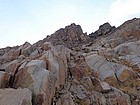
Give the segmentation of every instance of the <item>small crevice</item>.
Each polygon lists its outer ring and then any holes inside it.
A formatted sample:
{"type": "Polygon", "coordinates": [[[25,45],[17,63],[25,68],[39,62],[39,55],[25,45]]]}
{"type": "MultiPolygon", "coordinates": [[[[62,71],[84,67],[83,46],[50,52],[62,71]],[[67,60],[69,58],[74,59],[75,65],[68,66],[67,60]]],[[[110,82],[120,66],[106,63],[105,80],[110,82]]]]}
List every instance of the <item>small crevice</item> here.
{"type": "Polygon", "coordinates": [[[10,80],[9,78],[9,83],[8,87],[13,88],[15,87],[13,87],[16,75],[18,72],[18,70],[21,65],[18,65],[18,66],[15,71],[14,75],[11,75],[10,80]]]}
{"type": "Polygon", "coordinates": [[[20,56],[22,54],[22,50],[20,48],[19,55],[20,56]]]}

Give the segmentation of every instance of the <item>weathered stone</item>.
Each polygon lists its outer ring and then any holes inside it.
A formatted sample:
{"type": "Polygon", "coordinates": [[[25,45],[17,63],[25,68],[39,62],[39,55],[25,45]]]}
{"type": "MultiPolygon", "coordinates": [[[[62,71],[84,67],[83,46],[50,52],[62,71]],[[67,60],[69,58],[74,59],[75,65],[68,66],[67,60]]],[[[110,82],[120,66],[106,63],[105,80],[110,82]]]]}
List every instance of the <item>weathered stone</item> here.
{"type": "Polygon", "coordinates": [[[104,81],[108,83],[110,85],[117,88],[119,87],[119,82],[115,76],[111,76],[113,77],[107,77],[104,81]]]}
{"type": "Polygon", "coordinates": [[[6,66],[5,71],[9,73],[13,76],[15,75],[15,74],[18,70],[18,69],[22,63],[22,60],[17,60],[19,59],[15,60],[14,60],[6,65],[4,66],[6,66]]]}
{"type": "Polygon", "coordinates": [[[116,104],[121,105],[131,105],[130,98],[128,95],[114,88],[111,89],[113,90],[108,93],[104,94],[105,97],[107,102],[109,103],[107,104],[114,105],[118,105],[116,104]]]}
{"type": "Polygon", "coordinates": [[[108,22],[106,23],[105,23],[99,27],[99,29],[93,33],[89,34],[89,37],[92,38],[97,38],[99,36],[105,35],[109,33],[110,32],[115,30],[115,26],[111,26],[108,22]]]}
{"type": "Polygon", "coordinates": [[[45,42],[42,47],[44,51],[46,51],[50,49],[51,49],[52,45],[51,46],[51,42],[45,42]]]}
{"type": "Polygon", "coordinates": [[[30,55],[33,51],[32,46],[30,46],[22,50],[21,54],[27,57],[30,56],[30,55]]]}
{"type": "Polygon", "coordinates": [[[48,70],[52,72],[55,77],[57,81],[56,84],[56,88],[59,89],[61,87],[62,88],[66,80],[67,76],[67,62],[69,58],[70,60],[69,55],[70,57],[69,53],[70,53],[68,49],[63,46],[56,46],[56,48],[53,48],[45,53],[40,59],[42,59],[46,62],[47,68],[48,70]]]}
{"type": "Polygon", "coordinates": [[[118,77],[118,79],[122,82],[123,82],[129,79],[133,78],[134,75],[132,71],[128,70],[123,70],[123,71],[118,77]]]}
{"type": "MultiPolygon", "coordinates": [[[[94,91],[92,92],[91,93],[91,98],[92,96],[91,104],[92,104],[95,105],[93,104],[98,105],[106,105],[107,102],[105,96],[101,93],[94,91]]],[[[89,103],[89,105],[90,105],[90,104],[89,103]]]]}
{"type": "Polygon", "coordinates": [[[2,56],[4,59],[4,61],[5,63],[13,60],[18,58],[18,57],[20,53],[20,51],[16,51],[15,49],[11,49],[8,53],[6,53],[2,56]]]}
{"type": "Polygon", "coordinates": [[[61,98],[60,98],[55,102],[54,103],[54,104],[59,105],[75,105],[74,100],[73,102],[72,96],[70,92],[67,93],[61,96],[61,98]]]}
{"type": "Polygon", "coordinates": [[[16,90],[14,89],[8,88],[10,89],[0,89],[0,104],[3,105],[32,105],[32,101],[31,103],[32,97],[32,92],[30,90],[26,89],[20,89],[20,88],[16,90]]]}
{"type": "Polygon", "coordinates": [[[3,71],[0,71],[0,88],[5,88],[9,86],[9,82],[10,78],[11,75],[3,71]]]}
{"type": "Polygon", "coordinates": [[[103,90],[101,91],[103,92],[107,92],[111,90],[111,87],[109,86],[110,85],[105,82],[100,82],[100,84],[103,90]]]}
{"type": "MultiPolygon", "coordinates": [[[[20,87],[23,88],[27,88],[31,90],[36,96],[36,97],[40,97],[41,94],[41,99],[43,100],[42,104],[45,104],[50,105],[52,97],[53,97],[55,90],[54,92],[55,86],[55,81],[56,81],[55,79],[48,70],[45,69],[46,67],[44,62],[40,60],[32,60],[34,61],[30,61],[25,67],[20,69],[18,73],[16,74],[14,83],[14,87],[16,88],[20,87]]],[[[39,103],[38,100],[37,103],[39,103]]]]}
{"type": "Polygon", "coordinates": [[[114,75],[114,69],[110,66],[113,64],[110,63],[104,58],[98,55],[94,54],[89,56],[88,56],[85,58],[86,62],[89,66],[91,69],[92,70],[97,70],[94,72],[98,72],[99,76],[100,79],[103,80],[108,77],[110,77],[114,75]]]}
{"type": "Polygon", "coordinates": [[[90,78],[89,77],[85,77],[81,80],[81,84],[88,90],[94,90],[95,87],[94,87],[90,78]]]}
{"type": "Polygon", "coordinates": [[[73,24],[70,25],[65,27],[66,28],[62,28],[58,30],[53,34],[45,39],[45,40],[53,43],[53,45],[64,45],[69,48],[75,47],[79,46],[80,48],[80,44],[85,43],[86,43],[88,38],[86,34],[84,34],[82,30],[80,25],[77,25],[73,23],[73,24]]]}
{"type": "Polygon", "coordinates": [[[121,44],[114,48],[114,52],[115,54],[119,54],[120,56],[127,55],[135,55],[133,54],[138,55],[140,54],[140,48],[139,50],[140,45],[140,41],[135,41],[137,42],[130,42],[121,44]]]}
{"type": "Polygon", "coordinates": [[[140,20],[135,18],[126,22],[122,25],[117,28],[113,27],[108,23],[101,25],[98,30],[93,33],[89,36],[87,36],[87,33],[84,33],[79,25],[72,24],[55,32],[55,33],[43,39],[32,45],[26,41],[22,46],[9,47],[0,49],[0,89],[0,105],[139,105],[140,101],[140,48],[139,50],[140,44],[139,38],[140,30],[139,26],[140,20]]]}
{"type": "Polygon", "coordinates": [[[70,71],[74,77],[75,78],[78,80],[81,80],[84,76],[88,76],[90,72],[90,69],[88,65],[84,60],[84,58],[78,58],[76,61],[75,66],[73,63],[73,67],[70,67],[70,71]]]}

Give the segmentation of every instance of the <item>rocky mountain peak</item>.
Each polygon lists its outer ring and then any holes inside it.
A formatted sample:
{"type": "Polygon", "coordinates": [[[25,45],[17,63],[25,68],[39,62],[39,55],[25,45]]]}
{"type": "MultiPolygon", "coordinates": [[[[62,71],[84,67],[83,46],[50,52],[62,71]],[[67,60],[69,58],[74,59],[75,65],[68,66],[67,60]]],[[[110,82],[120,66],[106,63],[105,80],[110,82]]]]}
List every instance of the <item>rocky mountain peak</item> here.
{"type": "Polygon", "coordinates": [[[116,27],[114,26],[112,26],[107,22],[102,25],[100,25],[98,30],[93,33],[89,34],[89,37],[93,38],[97,38],[96,37],[105,35],[116,29],[116,27]]]}
{"type": "Polygon", "coordinates": [[[53,45],[59,45],[57,44],[64,45],[69,48],[73,47],[77,47],[81,45],[83,43],[85,43],[88,37],[87,36],[84,32],[83,34],[83,31],[80,25],[75,25],[77,24],[73,23],[72,24],[65,27],[66,28],[61,28],[58,30],[53,34],[45,39],[47,41],[49,41],[53,43],[53,45]]]}

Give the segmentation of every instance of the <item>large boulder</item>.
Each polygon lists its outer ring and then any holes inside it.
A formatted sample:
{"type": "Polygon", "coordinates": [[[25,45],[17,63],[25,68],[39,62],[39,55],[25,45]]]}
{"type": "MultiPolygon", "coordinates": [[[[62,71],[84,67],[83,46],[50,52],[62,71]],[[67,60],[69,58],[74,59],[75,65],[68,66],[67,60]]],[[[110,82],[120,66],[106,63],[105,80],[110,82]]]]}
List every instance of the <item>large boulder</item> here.
{"type": "Polygon", "coordinates": [[[114,53],[120,56],[129,55],[139,55],[140,53],[140,48],[139,50],[140,44],[140,39],[139,41],[131,42],[121,44],[113,49],[114,53]]]}
{"type": "Polygon", "coordinates": [[[13,87],[16,88],[20,87],[23,88],[27,88],[31,90],[35,95],[34,97],[34,101],[40,105],[44,104],[46,105],[50,105],[52,97],[53,97],[55,90],[55,78],[51,75],[50,71],[46,70],[46,63],[44,61],[38,60],[33,60],[28,63],[27,64],[24,68],[20,68],[17,74],[16,74],[14,83],[13,87]]]}
{"type": "Polygon", "coordinates": [[[67,68],[68,64],[67,66],[68,61],[70,58],[70,50],[63,46],[63,45],[59,45],[55,47],[53,47],[49,50],[44,53],[40,58],[40,59],[45,61],[46,63],[46,67],[48,70],[52,72],[55,77],[57,81],[56,84],[56,88],[57,90],[61,88],[60,87],[62,88],[67,79],[67,73],[68,75],[67,71],[68,67],[67,68]]]}
{"type": "Polygon", "coordinates": [[[112,68],[112,64],[109,62],[104,58],[96,54],[92,54],[94,55],[90,55],[85,58],[86,62],[89,66],[91,69],[92,70],[93,70],[99,74],[99,78],[102,80],[103,80],[108,77],[110,77],[114,75],[114,69],[112,68]]]}
{"type": "Polygon", "coordinates": [[[68,49],[63,46],[55,46],[57,47],[49,46],[51,47],[47,50],[48,51],[44,50],[43,54],[38,57],[39,60],[25,60],[18,69],[18,70],[15,75],[15,78],[13,86],[15,88],[21,87],[22,88],[27,88],[31,90],[33,92],[34,96],[34,102],[40,105],[50,105],[53,97],[54,97],[55,92],[63,88],[64,85],[67,79],[67,63],[69,59],[69,53],[70,53],[69,49],[68,49]]]}

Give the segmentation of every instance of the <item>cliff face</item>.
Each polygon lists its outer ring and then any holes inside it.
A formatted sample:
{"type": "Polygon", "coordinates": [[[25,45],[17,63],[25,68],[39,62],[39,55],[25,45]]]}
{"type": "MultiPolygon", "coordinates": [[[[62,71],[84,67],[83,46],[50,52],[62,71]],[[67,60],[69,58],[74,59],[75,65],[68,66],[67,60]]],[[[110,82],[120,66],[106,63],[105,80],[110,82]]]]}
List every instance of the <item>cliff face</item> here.
{"type": "Polygon", "coordinates": [[[84,33],[79,25],[73,24],[70,25],[57,31],[53,34],[43,39],[32,45],[27,42],[20,46],[3,48],[4,49],[0,49],[0,105],[139,105],[140,103],[140,39],[140,19],[135,18],[126,22],[120,26],[116,28],[111,26],[107,23],[101,25],[97,31],[89,35],[89,36],[84,33]]]}

